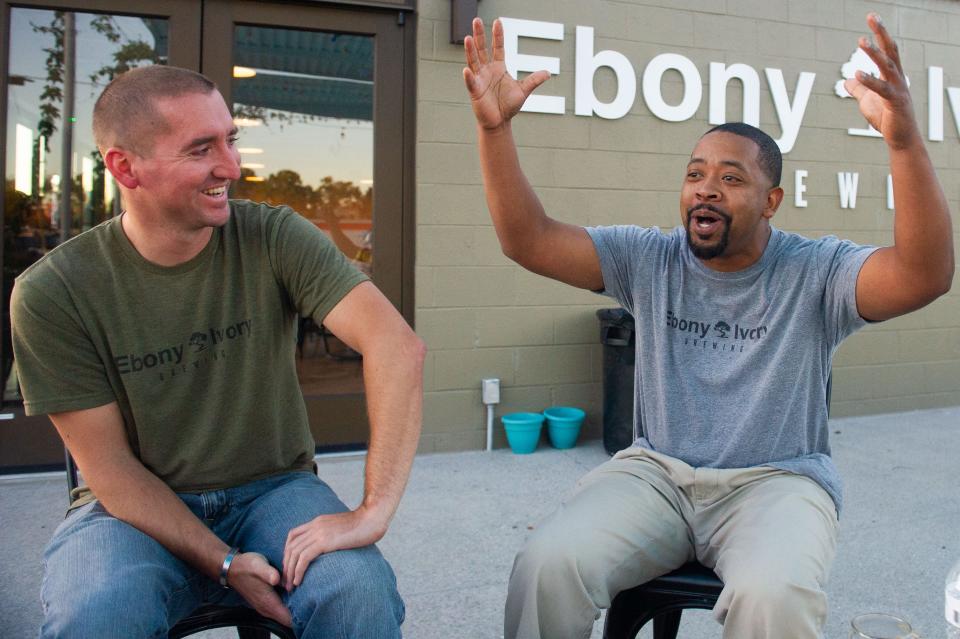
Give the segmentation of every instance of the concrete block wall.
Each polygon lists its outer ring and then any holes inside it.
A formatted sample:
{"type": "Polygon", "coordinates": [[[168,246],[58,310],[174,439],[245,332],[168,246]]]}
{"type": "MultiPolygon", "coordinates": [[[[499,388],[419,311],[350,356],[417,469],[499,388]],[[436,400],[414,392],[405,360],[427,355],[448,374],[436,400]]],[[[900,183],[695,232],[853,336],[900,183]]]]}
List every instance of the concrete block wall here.
{"type": "MultiPolygon", "coordinates": [[[[760,126],[778,138],[780,125],[763,68],[781,68],[792,100],[800,71],[817,73],[795,147],[784,157],[785,200],[774,222],[781,228],[811,236],[834,234],[864,243],[891,244],[894,214],[886,208],[887,156],[883,140],[848,135],[847,129],[866,127],[853,100],[837,98],[833,88],[865,29],[865,13],[878,10],[900,45],[922,131],[927,133],[927,68],[943,67],[945,87],[960,86],[960,3],[947,0],[904,0],[880,3],[855,0],[642,0],[481,0],[478,11],[488,25],[498,16],[563,23],[564,41],[521,39],[521,53],[560,57],[560,72],[539,91],[567,98],[565,115],[520,113],[513,124],[523,168],[551,216],[582,225],[632,223],[670,228],[679,222],[678,196],[686,158],[708,125],[709,62],[744,63],[756,69],[761,79],[760,126]],[[693,60],[703,81],[703,96],[695,117],[683,122],[660,121],[647,107],[638,81],[637,97],[627,116],[614,120],[574,115],[575,26],[594,27],[594,52],[609,49],[623,53],[640,76],[652,56],[672,51],[693,60]],[[856,208],[841,209],[837,180],[838,171],[860,173],[856,208]],[[794,206],[794,171],[807,170],[807,209],[794,206]]],[[[500,377],[503,400],[497,411],[540,410],[552,404],[577,404],[588,411],[587,437],[599,437],[601,416],[601,349],[595,309],[616,305],[613,301],[527,273],[502,256],[486,209],[476,149],[474,121],[462,80],[463,47],[449,43],[450,3],[446,0],[420,0],[418,11],[416,329],[429,345],[422,452],[483,448],[485,437],[484,409],[480,401],[480,378],[500,377]]],[[[834,362],[833,415],[842,416],[960,404],[960,286],[922,311],[862,330],[842,344],[834,362]]],[[[960,209],[960,124],[944,95],[944,142],[926,142],[954,214],[960,209]]],[[[598,100],[610,101],[617,91],[614,74],[602,68],[593,83],[598,100]]],[[[661,86],[665,101],[677,105],[683,92],[678,73],[668,72],[661,86]]],[[[736,80],[727,87],[727,118],[739,119],[742,108],[740,85],[736,80]]],[[[505,445],[498,426],[496,445],[505,445]]]]}

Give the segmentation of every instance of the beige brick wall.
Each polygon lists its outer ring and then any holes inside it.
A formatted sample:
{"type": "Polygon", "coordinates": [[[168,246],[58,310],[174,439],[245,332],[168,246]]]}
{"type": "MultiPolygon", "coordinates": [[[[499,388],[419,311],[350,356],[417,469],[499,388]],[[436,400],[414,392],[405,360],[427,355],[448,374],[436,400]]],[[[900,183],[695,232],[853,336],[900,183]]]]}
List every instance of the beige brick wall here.
{"type": "MultiPolygon", "coordinates": [[[[479,10],[486,23],[499,16],[564,23],[564,42],[521,40],[521,52],[560,57],[561,72],[540,91],[566,97],[566,115],[519,114],[514,127],[524,169],[552,217],[584,225],[624,223],[670,227],[678,223],[678,191],[686,158],[707,125],[709,62],[746,63],[761,75],[761,126],[776,137],[780,127],[762,69],[782,68],[791,99],[801,70],[817,73],[796,145],[784,160],[785,201],[774,222],[781,228],[811,236],[834,234],[864,243],[891,243],[893,216],[885,204],[886,154],[882,140],[850,136],[845,129],[864,126],[853,101],[837,99],[832,89],[864,29],[867,10],[878,10],[898,41],[912,85],[917,113],[926,138],[927,67],[943,66],[946,86],[960,86],[960,3],[946,0],[905,0],[883,3],[850,0],[689,0],[481,0],[479,10]],[[639,76],[653,55],[673,51],[694,61],[704,82],[701,106],[693,119],[678,123],[661,121],[648,110],[639,85],[632,110],[619,121],[573,115],[575,26],[595,28],[595,50],[612,49],[627,56],[639,76]],[[860,183],[856,209],[840,209],[836,172],[859,171],[860,183]],[[794,207],[794,170],[807,169],[807,208],[794,207]]],[[[503,401],[497,411],[540,410],[552,404],[576,404],[588,410],[587,437],[600,436],[601,349],[595,310],[615,303],[525,272],[502,256],[485,206],[475,143],[474,122],[462,81],[462,48],[449,43],[449,1],[420,0],[418,30],[416,328],[427,344],[425,423],[421,451],[476,449],[485,445],[484,409],[480,401],[480,378],[493,376],[501,378],[503,401]]],[[[846,341],[835,358],[833,415],[842,416],[960,404],[960,292],[959,288],[917,313],[867,328],[846,341]]],[[[948,99],[944,98],[944,141],[927,143],[953,211],[960,209],[960,142],[948,99]]],[[[597,73],[595,88],[599,99],[610,100],[615,90],[612,72],[597,73]]],[[[738,119],[742,108],[738,81],[728,86],[727,119],[738,119]]],[[[666,101],[679,102],[681,85],[668,73],[662,86],[666,101]]],[[[496,444],[505,445],[498,427],[496,444]]]]}

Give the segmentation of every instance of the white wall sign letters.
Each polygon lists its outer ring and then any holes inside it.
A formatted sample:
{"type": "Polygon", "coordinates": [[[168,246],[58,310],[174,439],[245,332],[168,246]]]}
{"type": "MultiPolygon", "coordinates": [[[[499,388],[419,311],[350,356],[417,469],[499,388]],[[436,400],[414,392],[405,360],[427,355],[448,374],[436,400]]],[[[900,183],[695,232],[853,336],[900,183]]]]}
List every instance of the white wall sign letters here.
{"type": "MultiPolygon", "coordinates": [[[[560,72],[560,58],[520,54],[518,50],[518,38],[523,37],[563,41],[563,24],[507,18],[501,18],[504,31],[504,42],[505,66],[512,77],[517,78],[519,72],[533,72],[543,69],[557,76],[560,72]]],[[[536,93],[528,97],[522,108],[525,111],[564,115],[565,109],[565,97],[544,95],[536,93]]]]}
{"type": "MultiPolygon", "coordinates": [[[[628,114],[636,102],[637,74],[634,65],[622,53],[611,50],[595,51],[595,28],[577,25],[575,29],[574,112],[577,116],[619,119],[628,114]],[[611,102],[600,102],[594,91],[594,75],[603,67],[610,68],[616,79],[616,92],[611,102]]],[[[657,55],[647,62],[640,79],[643,100],[651,114],[666,122],[682,122],[694,117],[703,100],[702,77],[695,63],[680,53],[666,52],[657,55]],[[663,77],[669,73],[679,74],[683,88],[679,104],[667,103],[662,91],[663,77]]],[[[726,95],[731,80],[738,80],[742,88],[743,114],[729,119],[759,126],[761,80],[757,69],[742,63],[710,62],[708,80],[708,123],[715,125],[727,122],[726,95]]],[[[801,71],[791,92],[781,69],[764,68],[764,75],[781,129],[777,143],[784,155],[790,152],[797,141],[816,75],[812,72],[801,71]]],[[[564,41],[564,24],[501,17],[504,31],[505,64],[512,77],[546,68],[554,76],[561,73],[559,57],[522,54],[519,50],[520,38],[564,41]]],[[[944,93],[948,99],[956,128],[960,133],[960,87],[945,87],[942,67],[930,66],[928,72],[928,139],[937,142],[944,141],[944,93]]],[[[566,113],[565,97],[535,93],[523,104],[522,111],[562,115],[566,113]]],[[[840,208],[855,208],[860,175],[855,172],[841,172],[837,174],[840,208]]],[[[842,78],[851,78],[859,70],[879,76],[876,65],[859,47],[840,68],[842,78]]],[[[806,208],[806,170],[796,170],[794,178],[794,206],[806,208]]],[[[880,133],[868,125],[864,128],[849,128],[848,135],[880,137],[880,133]]],[[[842,79],[834,84],[834,92],[841,98],[851,97],[844,87],[842,79]]],[[[892,182],[887,177],[887,208],[893,209],[892,182]]]]}
{"type": "Polygon", "coordinates": [[[627,58],[621,53],[607,50],[594,54],[594,28],[577,26],[576,36],[575,109],[576,115],[590,116],[594,114],[607,119],[618,119],[627,114],[633,105],[636,92],[636,75],[633,67],[627,58]],[[611,103],[604,103],[597,100],[593,88],[593,79],[597,69],[606,66],[613,70],[617,80],[617,94],[611,103]]]}

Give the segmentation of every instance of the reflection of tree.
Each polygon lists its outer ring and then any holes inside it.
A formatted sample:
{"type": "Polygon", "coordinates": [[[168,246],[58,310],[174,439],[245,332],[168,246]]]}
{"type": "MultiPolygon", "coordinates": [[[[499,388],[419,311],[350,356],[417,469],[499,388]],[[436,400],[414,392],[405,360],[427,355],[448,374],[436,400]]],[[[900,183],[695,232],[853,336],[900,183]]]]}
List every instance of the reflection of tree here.
{"type": "MultiPolygon", "coordinates": [[[[56,130],[61,114],[60,108],[63,98],[64,64],[64,42],[65,28],[63,11],[55,11],[49,24],[45,25],[31,23],[32,31],[53,37],[53,45],[42,50],[48,55],[45,62],[46,76],[43,92],[40,97],[40,110],[41,116],[38,126],[38,133],[48,140],[56,130]]],[[[90,25],[93,30],[102,35],[110,42],[119,45],[112,54],[113,62],[101,67],[89,77],[93,84],[92,92],[97,92],[101,81],[107,83],[118,75],[144,63],[153,64],[159,63],[159,59],[153,46],[142,40],[137,40],[121,42],[123,37],[114,17],[109,15],[98,15],[91,18],[90,25]]]]}
{"type": "Polygon", "coordinates": [[[241,181],[237,185],[237,197],[279,205],[284,204],[302,213],[308,211],[314,200],[314,190],[308,185],[303,184],[299,174],[291,170],[283,170],[271,175],[263,181],[251,181],[246,178],[256,177],[251,169],[242,169],[241,181]]]}
{"type": "Polygon", "coordinates": [[[235,197],[265,202],[274,205],[287,205],[309,218],[319,217],[324,218],[331,214],[342,220],[371,220],[372,202],[372,187],[364,191],[351,181],[334,180],[330,175],[322,178],[319,185],[315,188],[303,183],[301,176],[293,170],[284,169],[258,180],[252,170],[245,168],[241,170],[241,180],[236,184],[235,197]]]}
{"type": "Polygon", "coordinates": [[[293,124],[299,122],[307,122],[315,118],[306,114],[297,114],[286,111],[269,109],[258,106],[239,104],[234,104],[234,117],[260,121],[261,122],[268,125],[271,120],[277,122],[282,130],[284,125],[293,124]]]}
{"type": "MultiPolygon", "coordinates": [[[[4,192],[3,238],[3,293],[2,322],[4,330],[0,339],[0,349],[3,355],[2,369],[0,369],[0,386],[5,390],[12,368],[13,360],[9,312],[10,297],[15,278],[25,269],[39,259],[43,254],[57,243],[60,234],[51,231],[48,214],[37,200],[15,189],[13,180],[6,180],[4,192]]],[[[0,391],[0,404],[14,395],[4,396],[0,391]]]]}
{"type": "Polygon", "coordinates": [[[113,16],[107,15],[100,15],[93,18],[90,23],[92,28],[106,37],[109,42],[120,45],[113,53],[113,64],[104,65],[90,76],[95,92],[100,82],[108,83],[117,76],[131,69],[147,64],[159,64],[160,60],[155,47],[143,40],[136,40],[121,42],[122,38],[120,30],[113,16]]]}
{"type": "MultiPolygon", "coordinates": [[[[54,44],[42,50],[47,54],[45,83],[40,98],[40,119],[37,125],[38,138],[35,144],[34,169],[34,198],[40,198],[43,176],[39,175],[38,158],[40,139],[48,152],[50,137],[58,130],[64,93],[65,60],[64,49],[65,23],[63,11],[55,11],[48,25],[30,23],[34,32],[52,37],[54,44]]],[[[125,40],[121,30],[114,17],[109,15],[93,15],[90,20],[90,27],[113,44],[118,45],[112,53],[112,60],[99,68],[90,75],[94,95],[101,87],[122,73],[145,64],[155,64],[161,62],[154,46],[141,39],[125,40]]],[[[105,169],[100,152],[95,149],[91,154],[93,162],[93,190],[90,198],[86,198],[80,187],[71,197],[75,220],[79,217],[75,214],[82,210],[82,223],[85,230],[111,216],[104,203],[105,169]]]]}
{"type": "MultiPolygon", "coordinates": [[[[266,107],[239,103],[234,103],[233,113],[234,117],[259,121],[265,125],[269,126],[271,122],[276,122],[281,130],[286,125],[302,123],[332,122],[343,129],[367,123],[363,120],[355,120],[347,118],[331,117],[307,113],[302,113],[279,109],[271,109],[266,107]]],[[[342,131],[341,136],[346,135],[342,131]]]]}
{"type": "Polygon", "coordinates": [[[60,117],[60,105],[63,99],[64,47],[64,11],[55,11],[49,25],[39,25],[31,23],[34,32],[52,36],[54,41],[52,46],[42,50],[47,54],[45,64],[47,74],[43,91],[40,97],[40,119],[37,126],[38,133],[44,140],[47,152],[49,149],[49,139],[57,129],[57,122],[60,117]]]}
{"type": "Polygon", "coordinates": [[[324,177],[316,188],[303,183],[300,175],[293,170],[285,169],[259,180],[252,170],[243,168],[241,180],[235,185],[235,197],[277,205],[287,205],[306,217],[315,221],[322,220],[336,246],[351,259],[369,267],[372,255],[368,244],[358,244],[349,238],[341,228],[341,222],[348,220],[370,220],[372,211],[372,187],[364,191],[351,181],[334,180],[331,176],[324,177]]]}
{"type": "Polygon", "coordinates": [[[334,212],[338,217],[353,219],[370,219],[370,213],[372,209],[372,187],[364,192],[356,185],[350,181],[334,181],[331,176],[324,176],[316,191],[319,197],[318,205],[324,213],[334,212]]]}
{"type": "Polygon", "coordinates": [[[50,226],[48,214],[36,200],[15,189],[13,181],[7,180],[5,189],[3,241],[4,261],[4,281],[12,281],[21,271],[35,261],[56,242],[57,234],[49,234],[50,226]]]}

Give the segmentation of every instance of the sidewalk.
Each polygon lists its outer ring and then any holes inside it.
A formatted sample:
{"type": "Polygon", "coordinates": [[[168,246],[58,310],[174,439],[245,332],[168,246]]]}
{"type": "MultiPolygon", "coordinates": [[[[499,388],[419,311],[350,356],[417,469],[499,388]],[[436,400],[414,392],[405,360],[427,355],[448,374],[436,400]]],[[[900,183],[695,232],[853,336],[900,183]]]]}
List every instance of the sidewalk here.
{"type": "MultiPolygon", "coordinates": [[[[960,408],[832,420],[832,452],[846,483],[839,547],[829,587],[831,610],[826,629],[828,639],[846,639],[850,617],[862,612],[885,611],[904,617],[927,639],[944,636],[943,583],[948,569],[960,554],[960,408]]],[[[418,456],[402,506],[380,547],[395,569],[407,607],[404,635],[410,639],[501,638],[501,615],[513,555],[539,519],[551,511],[579,476],[608,457],[595,440],[564,452],[542,447],[533,455],[517,456],[505,450],[418,456]]],[[[0,638],[13,639],[35,637],[40,618],[38,598],[41,550],[64,513],[65,483],[59,478],[0,481],[0,638]]],[[[352,506],[359,501],[362,478],[362,458],[322,460],[320,475],[352,506]]],[[[685,612],[679,637],[704,639],[721,637],[721,629],[705,610],[685,612]]],[[[209,639],[233,636],[224,630],[205,634],[209,639]]],[[[597,623],[593,637],[601,637],[602,622],[597,623]]]]}

